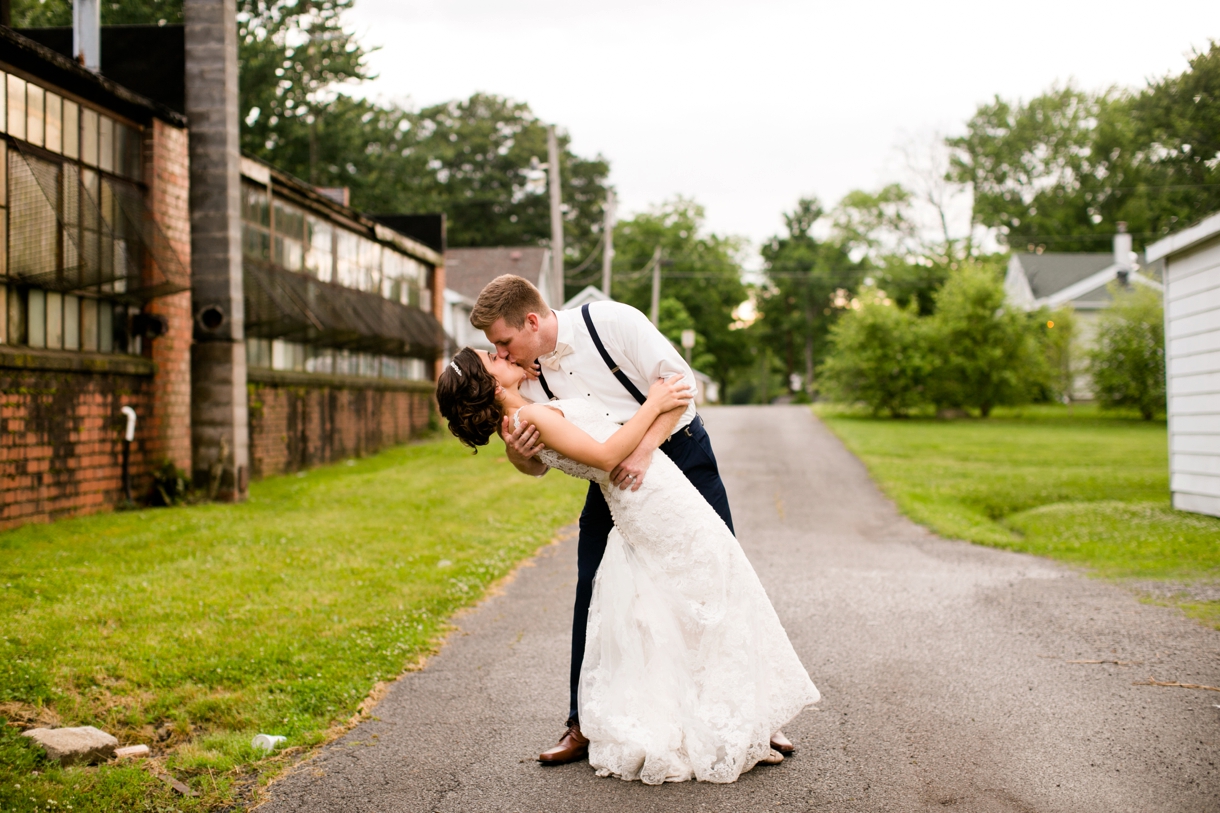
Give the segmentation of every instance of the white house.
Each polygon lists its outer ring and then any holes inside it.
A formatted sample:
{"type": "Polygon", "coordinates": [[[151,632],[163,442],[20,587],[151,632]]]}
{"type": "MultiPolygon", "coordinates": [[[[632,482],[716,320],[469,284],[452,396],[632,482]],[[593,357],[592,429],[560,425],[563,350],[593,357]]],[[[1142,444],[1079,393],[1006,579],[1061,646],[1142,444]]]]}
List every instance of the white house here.
{"type": "Polygon", "coordinates": [[[568,300],[558,309],[565,310],[576,309],[587,303],[610,300],[611,298],[601,291],[601,289],[590,284],[568,300]]]}
{"type": "Polygon", "coordinates": [[[1125,224],[1120,224],[1120,232],[1115,235],[1112,253],[1014,253],[1010,259],[1004,284],[1008,301],[1028,312],[1043,308],[1055,310],[1068,305],[1075,312],[1077,327],[1073,365],[1076,371],[1071,396],[1076,399],[1091,399],[1091,382],[1083,370],[1084,353],[1094,345],[1097,315],[1112,302],[1110,284],[1117,282],[1126,285],[1142,285],[1162,291],[1160,262],[1145,260],[1131,250],[1131,236],[1125,232],[1125,224]]]}
{"type": "Polygon", "coordinates": [[[1164,259],[1166,362],[1171,489],[1174,508],[1220,517],[1220,212],[1196,225],[1149,246],[1146,253],[1151,260],[1164,259]]]}

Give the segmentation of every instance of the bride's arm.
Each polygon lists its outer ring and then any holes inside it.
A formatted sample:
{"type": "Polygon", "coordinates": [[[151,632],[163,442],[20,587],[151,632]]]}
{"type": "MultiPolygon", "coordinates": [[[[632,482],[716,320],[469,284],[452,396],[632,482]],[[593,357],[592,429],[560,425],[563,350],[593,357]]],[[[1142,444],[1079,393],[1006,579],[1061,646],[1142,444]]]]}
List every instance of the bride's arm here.
{"type": "Polygon", "coordinates": [[[598,442],[554,409],[541,404],[525,406],[522,411],[522,421],[527,419],[535,425],[545,446],[569,458],[605,471],[610,471],[633,452],[658,417],[675,409],[685,409],[691,398],[691,392],[680,375],[653,384],[647,399],[634,416],[604,442],[598,442]]]}

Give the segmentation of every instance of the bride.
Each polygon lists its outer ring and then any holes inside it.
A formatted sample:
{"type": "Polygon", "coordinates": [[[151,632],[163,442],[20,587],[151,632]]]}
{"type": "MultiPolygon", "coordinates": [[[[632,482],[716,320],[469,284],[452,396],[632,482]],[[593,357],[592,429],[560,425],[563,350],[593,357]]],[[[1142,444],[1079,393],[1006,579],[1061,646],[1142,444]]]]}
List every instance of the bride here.
{"type": "Polygon", "coordinates": [[[593,404],[575,398],[534,405],[517,392],[526,372],[492,353],[464,348],[438,378],[436,400],[452,434],[471,448],[486,445],[504,417],[535,424],[546,447],[538,456],[551,467],[600,484],[616,523],[595,580],[579,687],[579,719],[589,743],[589,760],[599,775],[658,784],[668,781],[732,782],[759,762],[777,763],[783,757],[770,748],[770,735],[819,698],[752,568],[731,531],[667,456],[654,451],[650,474],[638,491],[613,488],[607,474],[634,450],[655,419],[671,409],[685,409],[692,396],[679,375],[653,384],[637,414],[622,426],[608,420],[593,404]]]}

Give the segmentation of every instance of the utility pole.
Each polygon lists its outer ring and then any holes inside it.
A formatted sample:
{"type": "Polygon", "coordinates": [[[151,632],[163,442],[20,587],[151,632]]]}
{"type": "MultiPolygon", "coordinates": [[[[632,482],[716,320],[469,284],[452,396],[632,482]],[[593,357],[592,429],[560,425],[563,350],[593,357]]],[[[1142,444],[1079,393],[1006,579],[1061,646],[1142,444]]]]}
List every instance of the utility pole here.
{"type": "Polygon", "coordinates": [[[555,125],[548,125],[548,183],[550,196],[552,269],[551,300],[548,304],[557,309],[564,301],[564,236],[561,206],[562,202],[560,182],[560,158],[555,125]]]}
{"type": "Polygon", "coordinates": [[[661,259],[661,247],[659,244],[654,252],[652,260],[653,265],[651,298],[650,319],[654,326],[659,325],[659,310],[662,260],[661,259]]]}
{"type": "Polygon", "coordinates": [[[605,209],[603,265],[602,272],[602,291],[607,297],[611,296],[613,245],[613,230],[615,218],[616,199],[613,190],[608,190],[605,209]]]}

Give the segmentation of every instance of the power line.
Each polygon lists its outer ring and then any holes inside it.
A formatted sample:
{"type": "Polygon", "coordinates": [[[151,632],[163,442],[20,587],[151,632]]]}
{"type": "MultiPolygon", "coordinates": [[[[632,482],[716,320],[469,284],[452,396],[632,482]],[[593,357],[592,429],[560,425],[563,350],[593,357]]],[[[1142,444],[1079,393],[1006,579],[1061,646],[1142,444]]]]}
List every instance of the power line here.
{"type": "Polygon", "coordinates": [[[571,282],[573,282],[572,278],[588,268],[591,263],[598,255],[605,243],[605,235],[603,234],[599,239],[597,243],[583,262],[579,264],[576,268],[565,270],[565,276],[571,282]]]}

